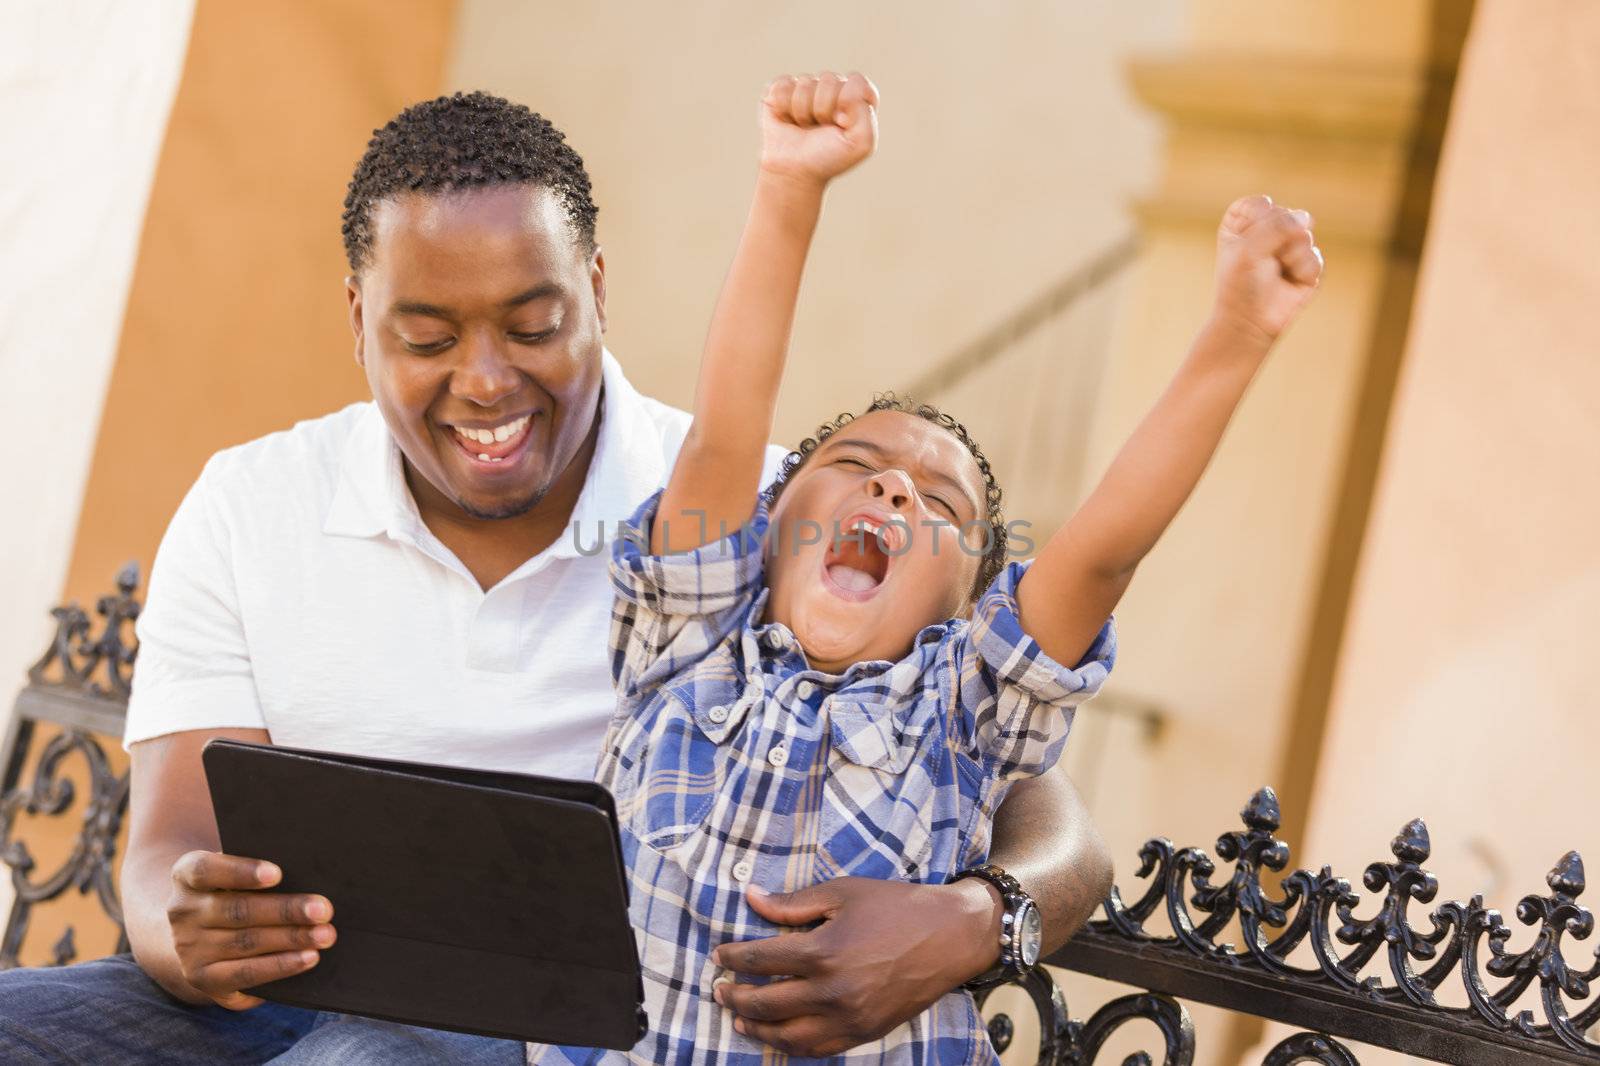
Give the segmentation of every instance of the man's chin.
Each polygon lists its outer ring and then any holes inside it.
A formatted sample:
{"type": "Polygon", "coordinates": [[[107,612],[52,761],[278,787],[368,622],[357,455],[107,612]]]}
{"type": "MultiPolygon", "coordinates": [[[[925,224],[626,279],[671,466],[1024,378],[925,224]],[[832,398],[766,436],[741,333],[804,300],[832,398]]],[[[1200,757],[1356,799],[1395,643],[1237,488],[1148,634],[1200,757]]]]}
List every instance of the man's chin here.
{"type": "Polygon", "coordinates": [[[520,517],[535,508],[544,499],[545,490],[537,490],[529,495],[512,499],[492,500],[473,500],[458,496],[456,502],[463,512],[472,518],[480,520],[502,520],[520,517]]]}

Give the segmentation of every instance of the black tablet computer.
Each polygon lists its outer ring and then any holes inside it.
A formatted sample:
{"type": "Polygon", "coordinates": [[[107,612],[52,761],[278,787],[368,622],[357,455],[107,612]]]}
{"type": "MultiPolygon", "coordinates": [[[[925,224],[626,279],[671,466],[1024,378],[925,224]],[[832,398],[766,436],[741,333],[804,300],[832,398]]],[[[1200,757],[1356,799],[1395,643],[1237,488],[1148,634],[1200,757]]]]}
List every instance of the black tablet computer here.
{"type": "Polygon", "coordinates": [[[279,891],[320,893],[333,901],[337,941],[310,971],[247,990],[272,1002],[537,1043],[630,1049],[648,1028],[637,949],[628,918],[626,885],[612,797],[598,784],[521,774],[479,771],[216,740],[204,748],[203,761],[225,853],[275,862],[284,872],[279,891]]]}

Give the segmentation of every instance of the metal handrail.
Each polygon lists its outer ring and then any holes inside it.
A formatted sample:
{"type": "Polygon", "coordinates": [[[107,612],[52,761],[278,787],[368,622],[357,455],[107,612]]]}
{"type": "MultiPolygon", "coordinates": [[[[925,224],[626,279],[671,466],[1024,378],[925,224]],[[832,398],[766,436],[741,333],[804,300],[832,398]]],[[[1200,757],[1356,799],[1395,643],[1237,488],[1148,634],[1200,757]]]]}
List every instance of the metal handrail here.
{"type": "Polygon", "coordinates": [[[905,390],[912,397],[929,397],[953,387],[980,370],[1045,324],[1067,311],[1083,298],[1117,276],[1136,259],[1140,248],[1139,236],[1130,233],[1099,252],[1083,265],[1035,296],[982,335],[943,358],[905,390]]]}

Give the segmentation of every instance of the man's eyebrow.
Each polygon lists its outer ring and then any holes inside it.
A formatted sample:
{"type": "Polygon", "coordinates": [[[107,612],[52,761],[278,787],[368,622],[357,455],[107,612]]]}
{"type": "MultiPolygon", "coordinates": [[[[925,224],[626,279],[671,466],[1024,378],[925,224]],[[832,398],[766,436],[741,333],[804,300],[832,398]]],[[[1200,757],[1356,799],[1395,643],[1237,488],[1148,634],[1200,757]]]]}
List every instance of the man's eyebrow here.
{"type": "MultiPolygon", "coordinates": [[[[957,479],[938,471],[928,471],[926,476],[931,480],[943,485],[963,498],[972,509],[974,514],[982,514],[983,510],[966,485],[957,479]]],[[[870,452],[881,459],[887,456],[887,450],[874,442],[857,438],[830,438],[823,446],[836,445],[840,447],[852,447],[870,452]]]]}
{"type": "MultiPolygon", "coordinates": [[[[562,286],[554,282],[543,282],[503,301],[500,305],[507,310],[541,299],[563,296],[565,292],[562,286]]],[[[392,305],[393,312],[402,315],[414,315],[446,319],[455,318],[454,312],[447,308],[422,301],[402,299],[392,305]]]]}
{"type": "Polygon", "coordinates": [[[511,309],[541,299],[565,296],[565,289],[559,284],[553,281],[538,284],[502,302],[502,308],[511,309]]]}
{"type": "Polygon", "coordinates": [[[392,306],[393,313],[403,315],[415,315],[446,319],[454,317],[450,309],[420,301],[402,299],[395,302],[392,306]]]}

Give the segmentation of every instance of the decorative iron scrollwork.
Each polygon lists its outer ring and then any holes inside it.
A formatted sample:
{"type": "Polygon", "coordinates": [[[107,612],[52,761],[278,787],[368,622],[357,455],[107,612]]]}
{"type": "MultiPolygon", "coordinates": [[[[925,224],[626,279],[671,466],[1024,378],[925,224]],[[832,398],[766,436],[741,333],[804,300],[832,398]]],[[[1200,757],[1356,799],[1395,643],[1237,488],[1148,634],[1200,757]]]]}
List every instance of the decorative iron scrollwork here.
{"type": "MultiPolygon", "coordinates": [[[[1429,913],[1423,926],[1410,912],[1411,904],[1430,905],[1438,892],[1437,880],[1422,867],[1432,852],[1427,828],[1420,819],[1405,824],[1389,846],[1395,860],[1372,863],[1361,881],[1378,899],[1378,912],[1364,919],[1355,915],[1362,896],[1327,867],[1316,873],[1298,869],[1283,879],[1276,899],[1262,884],[1262,871],[1281,872],[1290,860],[1287,846],[1275,837],[1281,815],[1271,788],[1258,790],[1241,814],[1245,829],[1227,832],[1217,841],[1216,854],[1233,865],[1226,880],[1214,884],[1217,866],[1201,848],[1178,849],[1165,839],[1150,840],[1141,850],[1137,876],[1149,883],[1131,905],[1115,888],[1104,905],[1104,918],[1091,923],[1081,938],[1114,938],[1168,949],[1234,969],[1255,969],[1287,987],[1340,989],[1378,1003],[1404,1004],[1433,1016],[1519,1038],[1532,1048],[1557,1046],[1600,1060],[1600,1045],[1586,1034],[1600,1019],[1600,994],[1574,1013],[1569,1004],[1589,998],[1592,984],[1600,975],[1600,949],[1592,965],[1574,967],[1565,954],[1572,942],[1588,939],[1594,928],[1593,914],[1576,900],[1585,888],[1584,866],[1576,851],[1563,856],[1546,878],[1550,893],[1525,896],[1516,909],[1518,921],[1536,929],[1533,943],[1520,952],[1507,949],[1513,930],[1477,896],[1465,903],[1447,902],[1429,913]],[[1467,1007],[1443,1006],[1434,993],[1454,973],[1466,988],[1467,1007]],[[1511,1006],[1537,981],[1543,1020],[1527,1009],[1511,1014],[1511,1006]],[[1145,924],[1164,904],[1172,934],[1149,933],[1145,924]],[[1215,939],[1237,916],[1242,949],[1215,939]],[[1308,942],[1314,966],[1296,965],[1289,956],[1308,942]]],[[[1352,1056],[1328,1037],[1311,1034],[1279,1044],[1267,1061],[1354,1062],[1352,1056]]]]}
{"type": "MultiPolygon", "coordinates": [[[[1160,1031],[1165,1044],[1163,1066],[1190,1066],[1195,1052],[1195,1033],[1191,1018],[1182,1004],[1165,995],[1142,993],[1117,998],[1102,1007],[1074,1033],[1076,1038],[1069,1057],[1063,1059],[1063,1063],[1093,1063],[1111,1033],[1129,1021],[1146,1020],[1154,1023],[1160,1031]]],[[[1152,1066],[1149,1053],[1139,1052],[1124,1059],[1124,1066],[1152,1066]]]]}
{"type": "MultiPolygon", "coordinates": [[[[114,873],[117,843],[128,804],[129,775],[114,772],[101,743],[83,722],[118,721],[128,695],[138,646],[126,631],[138,615],[140,604],[134,597],[140,571],[132,562],[117,575],[117,592],[98,599],[95,611],[104,622],[100,632],[94,635],[88,614],[74,603],[53,609],[57,627],[46,653],[30,668],[24,697],[51,697],[20,702],[0,764],[0,862],[10,868],[15,901],[0,941],[0,969],[16,966],[33,909],[72,890],[93,895],[120,933],[124,924],[114,873]],[[63,771],[74,757],[82,759],[88,775],[88,795],[83,799],[80,826],[69,855],[56,870],[39,874],[34,854],[16,832],[22,816],[61,817],[73,807],[77,789],[63,771]],[[52,720],[64,728],[32,753],[37,724],[52,720]],[[31,780],[24,779],[32,755],[31,780]]],[[[50,952],[54,963],[62,966],[77,957],[75,930],[69,926],[50,952]]]]}
{"type": "Polygon", "coordinates": [[[1320,1063],[1324,1066],[1361,1066],[1356,1057],[1339,1041],[1323,1034],[1311,1033],[1300,1033],[1287,1038],[1271,1048],[1263,1060],[1263,1066],[1290,1066],[1295,1063],[1310,1062],[1320,1063]]]}
{"type": "Polygon", "coordinates": [[[96,603],[96,613],[105,620],[101,632],[91,639],[91,624],[88,614],[74,602],[52,609],[57,628],[50,645],[43,656],[29,669],[28,677],[31,684],[87,691],[95,695],[125,701],[130,693],[132,670],[137,654],[137,643],[129,632],[140,611],[140,602],[133,596],[139,581],[139,568],[137,562],[128,562],[116,577],[116,593],[100,597],[96,603]],[[104,665],[104,680],[95,679],[96,670],[104,665]],[[53,665],[59,667],[59,677],[51,677],[53,665]]]}
{"type": "MultiPolygon", "coordinates": [[[[1041,1023],[1037,1066],[1089,1066],[1110,1036],[1127,1023],[1142,1020],[1150,1022],[1159,1030],[1164,1046],[1161,1066],[1190,1066],[1196,1049],[1193,1023],[1184,1005],[1168,996],[1149,993],[1127,995],[1105,1004],[1085,1022],[1072,1021],[1061,989],[1043,967],[1035,966],[1011,985],[1022,987],[1028,994],[1041,1023]]],[[[990,1039],[997,1052],[1005,1053],[1014,1038],[1015,1025],[1009,1015],[997,1012],[987,1020],[990,1039]]],[[[1125,1058],[1125,1066],[1151,1066],[1152,1058],[1144,1051],[1125,1058]]],[[[993,990],[986,990],[975,995],[980,1009],[985,1005],[993,990]]]]}

